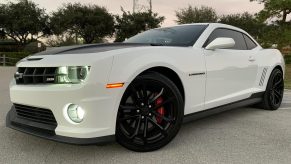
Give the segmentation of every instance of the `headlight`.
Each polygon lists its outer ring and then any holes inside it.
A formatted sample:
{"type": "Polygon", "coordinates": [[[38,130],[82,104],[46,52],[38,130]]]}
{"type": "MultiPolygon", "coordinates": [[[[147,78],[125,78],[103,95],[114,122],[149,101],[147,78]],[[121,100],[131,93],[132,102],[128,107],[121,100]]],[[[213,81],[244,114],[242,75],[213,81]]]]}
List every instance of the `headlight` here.
{"type": "Polygon", "coordinates": [[[89,73],[90,69],[90,67],[88,66],[70,66],[66,67],[59,67],[57,70],[56,83],[59,84],[77,84],[83,82],[87,77],[89,73]]]}

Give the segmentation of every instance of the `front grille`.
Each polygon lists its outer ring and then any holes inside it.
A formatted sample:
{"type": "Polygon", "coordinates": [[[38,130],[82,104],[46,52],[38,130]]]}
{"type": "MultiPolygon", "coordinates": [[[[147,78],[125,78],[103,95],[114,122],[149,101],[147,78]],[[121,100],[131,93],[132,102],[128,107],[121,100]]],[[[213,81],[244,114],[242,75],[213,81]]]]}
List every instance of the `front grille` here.
{"type": "Polygon", "coordinates": [[[57,124],[56,120],[51,110],[40,108],[35,107],[27,106],[16,104],[14,104],[16,111],[17,117],[34,122],[42,123],[45,124],[52,125],[56,126],[57,124]]]}
{"type": "Polygon", "coordinates": [[[55,83],[55,81],[57,73],[57,67],[19,67],[17,73],[16,71],[15,76],[16,84],[46,84],[55,83]]]}

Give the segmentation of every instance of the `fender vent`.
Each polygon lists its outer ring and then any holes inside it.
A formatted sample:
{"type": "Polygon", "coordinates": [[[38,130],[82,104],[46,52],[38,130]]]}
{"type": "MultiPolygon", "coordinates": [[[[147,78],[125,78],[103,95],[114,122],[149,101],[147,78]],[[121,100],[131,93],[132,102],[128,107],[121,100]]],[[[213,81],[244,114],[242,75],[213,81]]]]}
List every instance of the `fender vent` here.
{"type": "Polygon", "coordinates": [[[263,86],[265,78],[268,68],[266,66],[263,70],[262,75],[260,81],[259,86],[263,86]]]}

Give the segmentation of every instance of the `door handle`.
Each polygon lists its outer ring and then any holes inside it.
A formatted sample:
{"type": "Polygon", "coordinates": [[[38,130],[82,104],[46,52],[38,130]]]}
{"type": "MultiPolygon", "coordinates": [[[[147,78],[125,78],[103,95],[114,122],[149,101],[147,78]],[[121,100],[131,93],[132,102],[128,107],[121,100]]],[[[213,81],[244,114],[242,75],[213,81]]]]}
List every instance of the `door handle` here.
{"type": "Polygon", "coordinates": [[[249,56],[248,60],[251,62],[255,61],[255,58],[253,56],[249,56]]]}

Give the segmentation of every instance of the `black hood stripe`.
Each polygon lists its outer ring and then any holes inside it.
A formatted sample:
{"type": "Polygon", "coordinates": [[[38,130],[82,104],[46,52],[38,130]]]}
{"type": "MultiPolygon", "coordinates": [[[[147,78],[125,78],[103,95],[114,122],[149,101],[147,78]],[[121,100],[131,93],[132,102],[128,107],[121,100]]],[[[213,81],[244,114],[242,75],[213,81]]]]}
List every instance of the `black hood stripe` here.
{"type": "Polygon", "coordinates": [[[37,55],[48,55],[67,54],[73,54],[90,53],[94,53],[103,52],[120,49],[127,48],[136,47],[140,47],[151,46],[151,44],[147,44],[131,43],[107,43],[105,44],[89,44],[85,45],[69,46],[60,47],[54,48],[41,52],[34,54],[37,55]]]}

